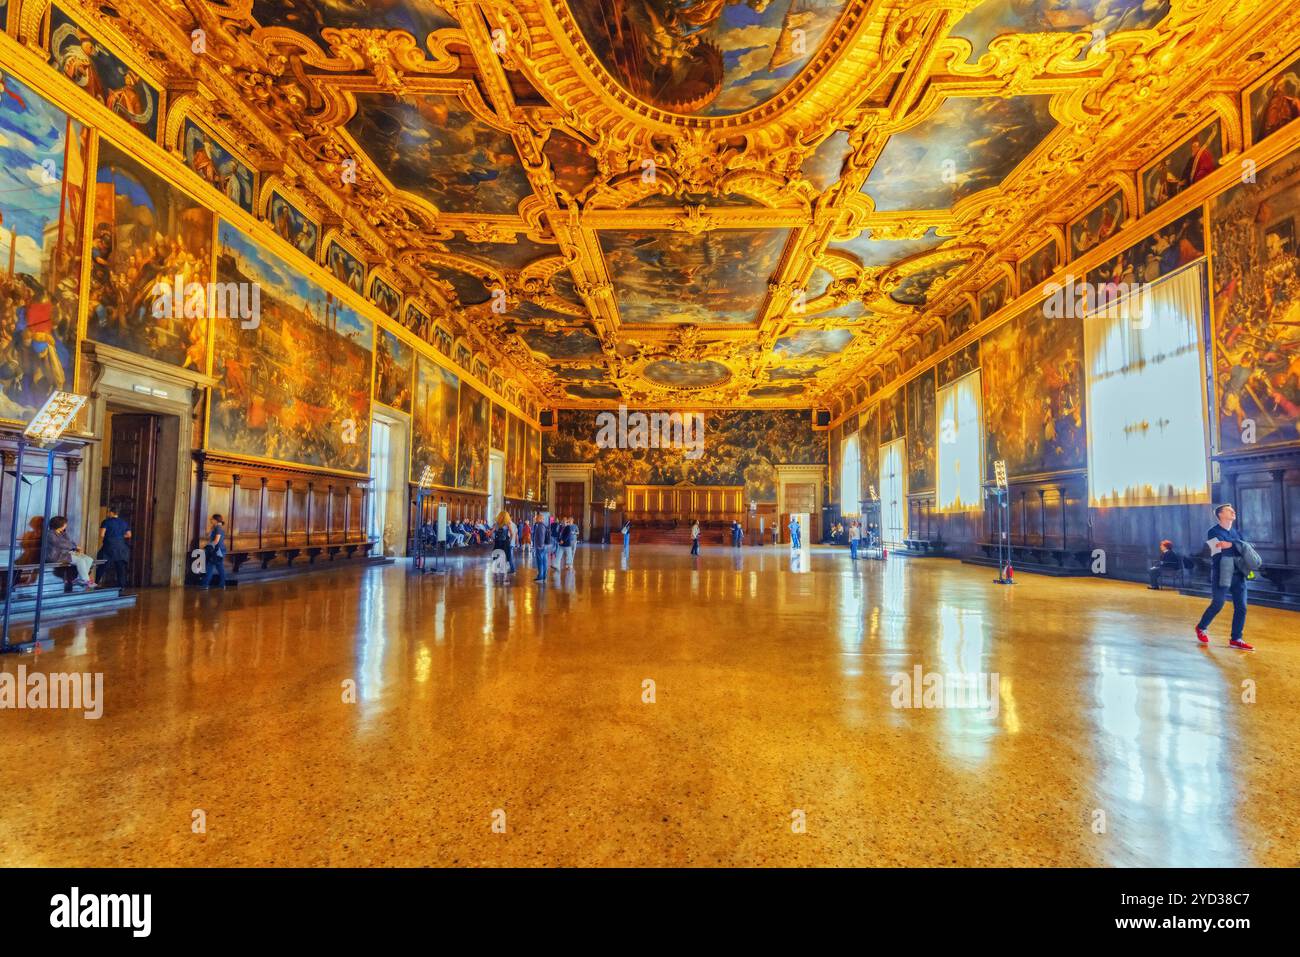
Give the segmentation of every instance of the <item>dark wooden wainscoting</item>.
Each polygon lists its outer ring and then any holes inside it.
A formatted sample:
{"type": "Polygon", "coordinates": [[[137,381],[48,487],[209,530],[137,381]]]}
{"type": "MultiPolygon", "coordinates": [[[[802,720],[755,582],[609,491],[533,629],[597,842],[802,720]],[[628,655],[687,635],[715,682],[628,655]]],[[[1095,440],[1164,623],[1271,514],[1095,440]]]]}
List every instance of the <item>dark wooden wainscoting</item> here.
{"type": "MultiPolygon", "coordinates": [[[[378,542],[367,534],[371,492],[366,478],[236,461],[196,452],[196,488],[191,547],[196,549],[206,538],[209,515],[220,512],[225,518],[228,545],[227,574],[238,580],[333,567],[351,561],[379,561],[381,557],[370,555],[378,542]]],[[[186,579],[195,578],[191,569],[186,579]]]]}

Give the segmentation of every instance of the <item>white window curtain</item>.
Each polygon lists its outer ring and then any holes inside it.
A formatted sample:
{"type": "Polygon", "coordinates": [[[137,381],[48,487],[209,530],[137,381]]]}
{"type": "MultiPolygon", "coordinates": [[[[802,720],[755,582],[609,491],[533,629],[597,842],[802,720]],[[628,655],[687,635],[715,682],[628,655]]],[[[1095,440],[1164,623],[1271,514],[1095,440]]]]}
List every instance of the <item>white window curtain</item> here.
{"type": "Polygon", "coordinates": [[[858,435],[855,431],[841,442],[841,481],[840,485],[841,495],[840,502],[842,515],[854,517],[860,515],[861,508],[860,469],[860,460],[858,435]]]}
{"type": "Polygon", "coordinates": [[[1198,263],[1155,283],[1138,287],[1117,302],[1096,309],[1084,318],[1085,367],[1090,505],[1094,507],[1208,503],[1209,497],[1208,439],[1203,369],[1203,263],[1198,263]]]}
{"type": "Polygon", "coordinates": [[[981,506],[982,468],[983,459],[982,440],[983,431],[980,374],[977,370],[939,389],[937,395],[937,434],[938,438],[937,471],[937,508],[942,511],[959,511],[975,509],[981,506]]]}
{"type": "Polygon", "coordinates": [[[880,494],[882,539],[887,544],[899,544],[907,535],[907,514],[905,476],[905,452],[904,439],[900,438],[881,446],[880,471],[880,494]]]}
{"type": "Polygon", "coordinates": [[[390,471],[390,453],[389,448],[390,428],[385,422],[373,421],[370,448],[370,473],[372,481],[370,536],[382,542],[387,516],[388,497],[392,487],[390,471]]]}

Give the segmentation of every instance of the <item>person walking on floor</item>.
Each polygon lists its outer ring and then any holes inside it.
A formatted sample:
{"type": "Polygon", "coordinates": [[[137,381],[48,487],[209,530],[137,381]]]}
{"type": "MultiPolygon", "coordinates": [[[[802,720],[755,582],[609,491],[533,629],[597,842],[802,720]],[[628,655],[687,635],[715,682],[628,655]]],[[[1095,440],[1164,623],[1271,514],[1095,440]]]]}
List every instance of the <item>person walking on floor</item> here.
{"type": "Polygon", "coordinates": [[[538,512],[535,516],[531,532],[532,545],[537,572],[534,582],[545,583],[547,570],[547,553],[549,546],[549,530],[548,525],[543,519],[542,513],[538,512]]]}
{"type": "Polygon", "coordinates": [[[505,575],[507,567],[512,574],[515,570],[510,557],[511,544],[510,521],[508,513],[503,509],[497,515],[492,534],[492,543],[491,564],[494,574],[505,575]]]}
{"type": "Polygon", "coordinates": [[[699,556],[700,527],[698,521],[694,520],[690,531],[691,541],[691,550],[690,554],[694,556],[699,556]]]}
{"type": "Polygon", "coordinates": [[[791,550],[798,551],[801,547],[801,530],[798,518],[792,518],[789,524],[788,528],[791,538],[791,550]]]}
{"type": "Polygon", "coordinates": [[[224,558],[227,553],[223,515],[214,513],[210,518],[208,541],[205,547],[205,561],[206,569],[201,588],[208,589],[214,576],[218,579],[218,586],[223,589],[227,588],[224,565],[224,558]]]}
{"type": "Polygon", "coordinates": [[[632,526],[630,520],[624,519],[621,527],[621,531],[623,543],[623,551],[625,555],[630,551],[630,538],[632,526]]]}
{"type": "Polygon", "coordinates": [[[1245,642],[1243,636],[1247,610],[1247,577],[1239,562],[1245,544],[1239,532],[1233,529],[1236,516],[1235,509],[1229,504],[1222,504],[1215,508],[1217,523],[1205,534],[1211,553],[1211,601],[1195,628],[1196,637],[1203,644],[1209,644],[1207,629],[1224,605],[1226,597],[1231,596],[1233,606],[1230,646],[1243,650],[1253,650],[1253,646],[1245,642]]]}
{"type": "Polygon", "coordinates": [[[525,516],[518,526],[521,559],[525,565],[528,562],[531,550],[531,524],[525,516]]]}
{"type": "Polygon", "coordinates": [[[511,575],[517,573],[514,557],[514,553],[518,540],[518,526],[504,509],[502,514],[506,514],[507,521],[507,525],[509,532],[509,543],[506,553],[508,563],[511,575]]]}
{"type": "Polygon", "coordinates": [[[848,539],[852,561],[856,561],[858,557],[858,550],[860,531],[860,527],[857,521],[852,521],[849,526],[848,533],[848,539]]]}
{"type": "Polygon", "coordinates": [[[74,567],[76,577],[72,584],[89,588],[97,587],[90,579],[90,574],[94,564],[94,559],[82,551],[67,533],[67,519],[62,516],[55,516],[50,519],[49,533],[46,548],[45,561],[50,564],[67,563],[74,567]]]}
{"type": "Polygon", "coordinates": [[[105,564],[101,567],[96,577],[97,584],[103,584],[106,570],[111,569],[114,574],[114,584],[121,589],[127,586],[127,566],[130,556],[130,544],[132,533],[128,522],[119,517],[118,509],[109,506],[105,520],[101,524],[98,557],[103,559],[105,564]]]}
{"type": "Polygon", "coordinates": [[[572,568],[575,549],[577,528],[572,518],[568,517],[561,522],[559,528],[559,559],[557,563],[557,571],[566,568],[572,568]]]}

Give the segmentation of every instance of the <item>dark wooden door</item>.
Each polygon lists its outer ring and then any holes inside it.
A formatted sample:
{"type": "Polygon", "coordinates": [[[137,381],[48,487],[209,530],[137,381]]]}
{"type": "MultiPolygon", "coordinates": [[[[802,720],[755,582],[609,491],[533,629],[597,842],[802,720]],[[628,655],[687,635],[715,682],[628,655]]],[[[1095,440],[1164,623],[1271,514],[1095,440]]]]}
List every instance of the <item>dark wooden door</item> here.
{"type": "Polygon", "coordinates": [[[573,517],[580,530],[583,541],[587,540],[586,531],[583,527],[585,484],[581,482],[556,482],[556,500],[553,511],[557,518],[573,517]]]}
{"type": "Polygon", "coordinates": [[[158,428],[157,415],[117,413],[112,415],[110,459],[107,505],[117,508],[120,516],[129,523],[131,531],[131,554],[128,570],[128,581],[132,587],[140,587],[151,580],[151,553],[154,511],[154,483],[158,428]]]}

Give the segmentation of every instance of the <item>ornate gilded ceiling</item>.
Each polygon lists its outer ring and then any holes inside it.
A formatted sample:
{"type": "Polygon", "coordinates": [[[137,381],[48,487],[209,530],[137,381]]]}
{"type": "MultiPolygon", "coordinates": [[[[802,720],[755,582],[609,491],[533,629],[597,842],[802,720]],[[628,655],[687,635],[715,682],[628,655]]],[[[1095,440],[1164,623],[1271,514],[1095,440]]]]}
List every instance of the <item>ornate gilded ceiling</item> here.
{"type": "Polygon", "coordinates": [[[550,404],[830,405],[901,373],[922,354],[961,336],[946,319],[966,307],[979,317],[979,293],[1006,276],[999,306],[1029,291],[1016,267],[1048,243],[1064,244],[1066,226],[1117,189],[1132,201],[1137,169],[1163,148],[1239,106],[1237,92],[1300,27],[1291,4],[1234,0],[461,0],[138,0],[127,8],[69,3],[66,8],[135,49],[170,97],[168,144],[179,142],[183,114],[218,132],[263,177],[287,189],[332,236],[443,327],[478,344],[539,401],[550,404]]]}

